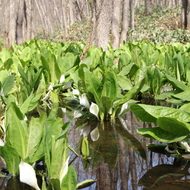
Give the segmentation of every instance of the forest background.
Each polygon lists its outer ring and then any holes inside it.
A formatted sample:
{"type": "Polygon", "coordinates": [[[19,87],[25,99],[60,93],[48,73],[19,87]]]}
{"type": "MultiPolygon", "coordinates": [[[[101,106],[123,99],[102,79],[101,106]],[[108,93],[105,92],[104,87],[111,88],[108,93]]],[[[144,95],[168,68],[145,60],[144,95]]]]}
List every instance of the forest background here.
{"type": "Polygon", "coordinates": [[[1,42],[1,46],[10,48],[12,43],[20,44],[35,37],[38,39],[47,39],[64,42],[69,41],[75,42],[78,41],[86,42],[86,48],[92,45],[99,47],[101,46],[106,51],[108,42],[110,42],[115,50],[124,41],[138,41],[144,39],[158,43],[158,42],[165,43],[178,41],[184,43],[190,41],[188,29],[190,29],[190,0],[114,0],[110,1],[102,0],[23,0],[16,0],[12,1],[6,0],[1,0],[1,12],[0,20],[1,26],[0,30],[1,42]]]}

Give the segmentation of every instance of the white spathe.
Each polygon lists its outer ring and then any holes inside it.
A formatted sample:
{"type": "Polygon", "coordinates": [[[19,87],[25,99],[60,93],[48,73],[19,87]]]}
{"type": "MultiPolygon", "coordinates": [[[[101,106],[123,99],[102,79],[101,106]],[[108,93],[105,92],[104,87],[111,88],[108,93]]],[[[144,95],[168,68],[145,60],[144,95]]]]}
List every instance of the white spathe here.
{"type": "Polygon", "coordinates": [[[74,110],[74,119],[76,119],[82,116],[82,115],[78,110],[74,110]]]}
{"type": "Polygon", "coordinates": [[[122,105],[121,110],[119,114],[120,115],[121,115],[128,109],[129,105],[129,104],[130,103],[126,102],[122,105]]]}
{"type": "Polygon", "coordinates": [[[92,141],[97,141],[98,140],[100,136],[98,127],[97,127],[93,130],[92,130],[90,134],[92,141]]]}
{"type": "Polygon", "coordinates": [[[23,162],[22,159],[19,165],[20,177],[20,181],[23,183],[25,183],[29,185],[37,190],[41,190],[40,189],[37,183],[37,180],[35,171],[31,165],[25,162],[23,162]]]}
{"type": "Polygon", "coordinates": [[[65,75],[63,75],[65,74],[61,75],[59,83],[63,83],[65,80],[65,75]]]}
{"type": "Polygon", "coordinates": [[[79,96],[80,104],[85,107],[88,108],[90,107],[89,101],[88,100],[86,94],[81,94],[83,95],[79,96]]]}
{"type": "Polygon", "coordinates": [[[94,114],[98,119],[99,117],[98,116],[99,112],[99,108],[98,105],[92,102],[89,109],[90,113],[94,114]]]}
{"type": "Polygon", "coordinates": [[[1,138],[0,140],[0,146],[4,146],[5,144],[5,143],[1,138]]]}
{"type": "Polygon", "coordinates": [[[62,165],[62,167],[60,173],[60,182],[61,184],[64,177],[67,173],[68,172],[68,168],[69,156],[66,161],[67,162],[63,162],[62,165]]]}

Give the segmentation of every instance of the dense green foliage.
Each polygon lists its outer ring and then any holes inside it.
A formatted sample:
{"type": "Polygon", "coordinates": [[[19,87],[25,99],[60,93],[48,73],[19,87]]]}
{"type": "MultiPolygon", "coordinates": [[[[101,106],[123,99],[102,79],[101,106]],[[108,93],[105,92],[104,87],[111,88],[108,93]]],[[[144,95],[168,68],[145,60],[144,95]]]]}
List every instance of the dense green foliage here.
{"type": "MultiPolygon", "coordinates": [[[[115,143],[116,139],[113,130],[114,126],[124,140],[142,157],[146,158],[145,152],[140,142],[125,129],[121,128],[122,122],[117,121],[130,109],[143,121],[156,123],[159,127],[148,129],[138,129],[139,134],[167,143],[174,143],[178,141],[186,141],[189,136],[189,100],[190,69],[189,64],[190,44],[183,45],[179,43],[161,44],[148,43],[144,40],[140,42],[127,42],[114,51],[110,45],[105,53],[101,48],[90,47],[84,60],[80,60],[84,47],[84,43],[55,43],[50,41],[34,39],[18,46],[13,46],[12,50],[4,49],[0,52],[0,86],[1,106],[5,108],[5,114],[1,117],[4,121],[2,128],[5,138],[5,145],[1,147],[0,155],[5,159],[9,172],[13,175],[17,175],[19,171],[18,165],[22,159],[25,163],[32,164],[37,161],[43,159],[46,167],[46,173],[42,173],[43,177],[49,176],[50,185],[52,189],[76,189],[77,185],[76,173],[73,167],[68,165],[68,148],[77,154],[68,144],[67,135],[69,123],[62,124],[62,117],[64,113],[69,113],[69,117],[77,119],[77,124],[86,132],[90,122],[96,122],[97,126],[87,135],[83,135],[81,146],[81,157],[86,168],[88,159],[92,159],[93,165],[104,160],[110,167],[114,167],[118,159],[117,151],[114,156],[114,162],[110,160],[110,156],[101,149],[104,142],[104,136],[109,136],[115,143]],[[147,97],[156,101],[160,100],[169,102],[181,109],[161,107],[153,107],[136,103],[141,102],[147,97]],[[93,150],[89,151],[91,146],[102,154],[95,158],[93,150]],[[107,123],[111,121],[111,125],[107,123]]],[[[110,151],[114,148],[118,151],[118,146],[114,143],[108,147],[110,151]]],[[[89,184],[88,180],[81,185],[89,184]]]]}

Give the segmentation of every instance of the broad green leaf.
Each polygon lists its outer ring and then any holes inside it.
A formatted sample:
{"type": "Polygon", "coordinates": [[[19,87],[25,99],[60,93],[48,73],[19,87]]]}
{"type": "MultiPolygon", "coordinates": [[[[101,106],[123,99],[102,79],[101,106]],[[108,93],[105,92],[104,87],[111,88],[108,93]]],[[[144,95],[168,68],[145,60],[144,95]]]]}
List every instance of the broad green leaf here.
{"type": "Polygon", "coordinates": [[[13,64],[13,60],[14,59],[11,58],[7,59],[4,63],[4,67],[7,71],[8,70],[10,69],[12,64],[13,64]]]}
{"type": "Polygon", "coordinates": [[[190,122],[190,115],[187,113],[183,111],[172,108],[159,106],[155,106],[142,104],[133,104],[135,105],[131,105],[130,109],[135,115],[143,121],[146,122],[151,122],[156,123],[157,119],[157,118],[162,117],[168,117],[176,119],[179,121],[186,122],[190,122]]]}
{"type": "Polygon", "coordinates": [[[25,64],[30,61],[31,61],[32,56],[31,52],[31,48],[28,46],[26,47],[22,50],[21,56],[20,54],[20,58],[25,64]]]}
{"type": "Polygon", "coordinates": [[[108,71],[109,72],[105,73],[103,80],[103,87],[101,96],[105,96],[110,98],[113,102],[114,101],[117,95],[118,87],[115,74],[114,72],[108,71]]]}
{"type": "Polygon", "coordinates": [[[175,97],[175,94],[178,94],[180,92],[175,90],[175,91],[167,91],[160,94],[158,95],[155,98],[160,100],[164,100],[166,99],[172,97],[172,96],[175,97]],[[173,95],[174,95],[174,96],[173,95]]]}
{"type": "Polygon", "coordinates": [[[10,75],[2,81],[2,86],[3,94],[6,96],[10,91],[14,85],[14,81],[15,77],[12,75],[10,75]]]}
{"type": "Polygon", "coordinates": [[[140,91],[144,84],[145,80],[143,79],[137,83],[133,88],[132,86],[132,89],[125,94],[123,98],[118,101],[115,107],[116,107],[123,104],[131,99],[134,99],[136,95],[140,91]]]}
{"type": "Polygon", "coordinates": [[[168,81],[172,84],[173,88],[174,88],[178,90],[183,91],[188,90],[188,88],[185,84],[184,82],[180,81],[173,77],[167,74],[165,74],[166,77],[168,81]]]}
{"type": "Polygon", "coordinates": [[[96,100],[97,105],[101,104],[100,103],[101,89],[102,91],[101,87],[102,85],[102,81],[96,76],[86,68],[82,68],[84,69],[85,76],[83,77],[86,79],[84,79],[86,90],[87,92],[92,94],[93,95],[95,100],[96,100]]]}
{"type": "Polygon", "coordinates": [[[184,91],[180,93],[173,95],[172,96],[172,97],[183,100],[184,101],[190,101],[190,90],[185,90],[187,91],[184,91]]]}
{"type": "Polygon", "coordinates": [[[166,117],[161,117],[157,119],[157,123],[161,129],[162,129],[168,132],[178,136],[185,136],[189,134],[190,132],[190,124],[186,124],[177,120],[177,119],[166,117]]]}
{"type": "Polygon", "coordinates": [[[71,167],[70,165],[67,173],[65,177],[63,178],[61,186],[61,190],[76,190],[77,182],[77,176],[75,171],[74,166],[71,165],[71,167]]]}
{"type": "Polygon", "coordinates": [[[49,179],[52,189],[55,190],[62,190],[60,186],[60,182],[59,179],[51,178],[49,179]]]}
{"type": "Polygon", "coordinates": [[[0,153],[2,158],[5,160],[7,169],[8,169],[9,173],[13,175],[14,176],[16,176],[18,173],[19,168],[18,167],[20,162],[20,158],[16,150],[10,145],[7,144],[7,143],[2,147],[0,149],[0,153]]]}
{"type": "Polygon", "coordinates": [[[160,141],[160,142],[169,143],[180,141],[187,137],[188,135],[189,134],[182,136],[180,135],[178,136],[172,133],[168,132],[167,132],[159,127],[156,127],[152,128],[141,128],[137,129],[137,132],[142,135],[146,137],[160,141]]]}
{"type": "Polygon", "coordinates": [[[6,112],[6,126],[7,130],[6,141],[10,143],[12,146],[17,152],[22,159],[24,159],[26,156],[27,135],[27,125],[25,120],[24,122],[24,116],[21,112],[19,108],[17,107],[15,103],[11,103],[6,112]]]}
{"type": "Polygon", "coordinates": [[[190,103],[187,103],[183,105],[178,109],[183,111],[185,112],[188,112],[190,115],[190,103]]]}
{"type": "MultiPolygon", "coordinates": [[[[46,118],[45,114],[42,114],[40,118],[36,118],[32,117],[29,124],[28,131],[27,147],[26,149],[27,153],[26,153],[29,158],[30,158],[31,162],[32,163],[40,159],[42,157],[33,157],[37,155],[36,153],[39,149],[40,143],[44,143],[42,141],[44,129],[44,125],[43,127],[46,118]]],[[[39,156],[42,156],[43,153],[41,151],[41,155],[40,153],[39,156]]]]}
{"type": "Polygon", "coordinates": [[[66,152],[67,154],[68,149],[67,151],[68,147],[67,142],[67,138],[63,139],[64,138],[57,140],[55,140],[55,136],[52,135],[52,142],[50,156],[51,154],[50,170],[48,171],[50,176],[50,177],[55,178],[55,179],[60,177],[60,173],[62,168],[62,163],[67,161],[66,160],[64,157],[64,152],[66,152]]]}
{"type": "Polygon", "coordinates": [[[24,102],[21,106],[20,108],[23,114],[25,114],[30,111],[32,111],[38,104],[39,99],[40,101],[41,95],[42,94],[38,94],[36,97],[32,92],[30,95],[24,102]]]}
{"type": "Polygon", "coordinates": [[[116,78],[117,76],[117,81],[119,86],[120,86],[122,90],[131,90],[132,86],[131,81],[129,79],[122,75],[117,75],[116,78]]]}
{"type": "Polygon", "coordinates": [[[59,176],[62,163],[63,159],[65,159],[66,160],[68,156],[67,139],[65,135],[65,137],[58,140],[55,140],[61,135],[62,131],[62,125],[63,127],[62,119],[56,117],[56,111],[54,110],[52,110],[48,117],[47,121],[45,123],[45,137],[44,146],[45,162],[47,166],[49,173],[49,175],[52,175],[52,177],[58,178],[59,176]]]}

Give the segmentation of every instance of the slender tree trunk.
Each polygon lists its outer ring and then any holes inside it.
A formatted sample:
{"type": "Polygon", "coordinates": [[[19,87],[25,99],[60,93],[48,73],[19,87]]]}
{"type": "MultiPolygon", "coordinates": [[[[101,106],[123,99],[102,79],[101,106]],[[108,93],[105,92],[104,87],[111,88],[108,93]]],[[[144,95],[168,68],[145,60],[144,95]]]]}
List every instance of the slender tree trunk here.
{"type": "Polygon", "coordinates": [[[186,29],[190,30],[190,0],[187,0],[187,25],[186,29]]]}
{"type": "Polygon", "coordinates": [[[26,9],[25,2],[23,0],[19,0],[18,5],[18,9],[16,21],[16,42],[17,44],[21,44],[23,41],[24,36],[23,32],[24,26],[24,18],[25,20],[24,15],[25,17],[24,13],[26,13],[26,9]]]}
{"type": "Polygon", "coordinates": [[[130,29],[133,30],[134,30],[134,1],[132,0],[130,0],[130,29]]]}
{"type": "Polygon", "coordinates": [[[128,20],[129,12],[129,0],[123,0],[123,4],[122,8],[123,6],[122,15],[122,22],[121,31],[120,40],[120,44],[124,42],[122,41],[126,41],[126,38],[129,25],[129,20],[128,22],[129,18],[128,20]]]}
{"type": "Polygon", "coordinates": [[[121,10],[121,0],[114,0],[113,5],[113,9],[112,24],[112,45],[113,49],[117,49],[119,47],[120,31],[120,26],[121,18],[120,20],[121,16],[120,18],[121,10]]]}
{"type": "Polygon", "coordinates": [[[182,28],[187,29],[188,23],[188,17],[187,19],[188,11],[188,1],[190,0],[182,0],[182,15],[181,13],[182,17],[181,20],[182,24],[182,28]]]}

